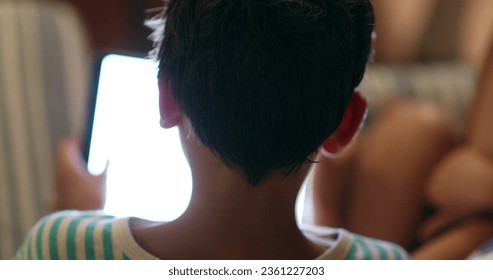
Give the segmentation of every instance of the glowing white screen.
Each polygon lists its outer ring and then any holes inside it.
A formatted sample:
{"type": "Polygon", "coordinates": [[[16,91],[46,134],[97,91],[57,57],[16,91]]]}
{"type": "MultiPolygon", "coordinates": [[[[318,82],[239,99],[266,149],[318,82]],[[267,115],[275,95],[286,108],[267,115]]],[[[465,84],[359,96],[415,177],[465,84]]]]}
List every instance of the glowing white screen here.
{"type": "Polygon", "coordinates": [[[163,130],[159,124],[158,91],[156,75],[157,66],[152,60],[118,55],[110,55],[105,57],[102,63],[97,96],[88,165],[89,173],[100,174],[108,161],[106,213],[118,216],[134,216],[152,220],[170,221],[181,215],[188,205],[190,199],[192,186],[190,170],[182,151],[177,128],[163,130]]]}

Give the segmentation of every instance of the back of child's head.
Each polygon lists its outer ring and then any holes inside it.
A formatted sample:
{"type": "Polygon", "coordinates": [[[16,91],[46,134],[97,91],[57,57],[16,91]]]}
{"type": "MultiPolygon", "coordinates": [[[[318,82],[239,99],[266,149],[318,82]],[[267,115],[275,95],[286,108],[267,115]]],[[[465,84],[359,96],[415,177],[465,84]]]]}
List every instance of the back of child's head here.
{"type": "Polygon", "coordinates": [[[371,48],[371,35],[373,28],[373,10],[368,0],[171,0],[165,14],[165,26],[158,53],[160,77],[170,82],[174,97],[182,112],[187,116],[198,139],[231,167],[242,169],[250,185],[255,185],[272,172],[282,172],[287,174],[299,168],[337,128],[355,88],[362,79],[371,48]]]}

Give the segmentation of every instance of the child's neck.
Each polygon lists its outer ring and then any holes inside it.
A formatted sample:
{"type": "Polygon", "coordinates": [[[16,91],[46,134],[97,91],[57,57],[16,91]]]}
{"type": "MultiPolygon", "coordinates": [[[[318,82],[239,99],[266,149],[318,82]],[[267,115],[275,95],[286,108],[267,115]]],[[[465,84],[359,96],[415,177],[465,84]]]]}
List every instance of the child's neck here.
{"type": "Polygon", "coordinates": [[[202,178],[194,178],[194,190],[190,204],[184,214],[175,221],[163,224],[151,224],[143,222],[136,223],[133,228],[134,234],[139,243],[157,257],[175,259],[293,259],[314,258],[322,253],[323,249],[316,246],[306,239],[298,229],[295,217],[295,204],[299,188],[302,182],[302,178],[274,176],[266,180],[260,185],[253,188],[245,183],[236,172],[218,171],[214,173],[206,172],[202,178]]]}

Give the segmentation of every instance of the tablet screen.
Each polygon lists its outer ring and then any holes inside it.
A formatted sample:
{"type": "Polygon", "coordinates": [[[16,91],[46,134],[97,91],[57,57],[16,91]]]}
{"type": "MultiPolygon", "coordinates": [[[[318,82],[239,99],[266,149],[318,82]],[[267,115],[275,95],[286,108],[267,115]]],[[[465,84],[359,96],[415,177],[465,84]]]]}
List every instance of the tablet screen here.
{"type": "Polygon", "coordinates": [[[158,90],[157,83],[157,64],[151,60],[124,55],[110,54],[101,59],[94,89],[93,116],[90,121],[91,127],[88,139],[88,169],[91,174],[101,174],[108,163],[107,176],[107,200],[105,210],[108,214],[119,216],[134,216],[152,220],[168,221],[176,218],[187,208],[190,198],[192,184],[190,170],[182,151],[177,128],[163,129],[159,124],[158,90]]]}

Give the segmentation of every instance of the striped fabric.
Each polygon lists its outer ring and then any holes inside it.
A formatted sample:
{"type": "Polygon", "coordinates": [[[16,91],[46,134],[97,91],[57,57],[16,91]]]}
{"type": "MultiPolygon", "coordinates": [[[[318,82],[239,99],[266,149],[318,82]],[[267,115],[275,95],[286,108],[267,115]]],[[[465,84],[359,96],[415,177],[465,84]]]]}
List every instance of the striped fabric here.
{"type": "Polygon", "coordinates": [[[65,5],[48,1],[8,0],[0,0],[0,259],[7,259],[11,258],[29,230],[39,218],[46,214],[54,183],[54,150],[60,138],[78,134],[82,131],[88,84],[87,45],[83,30],[77,16],[71,8],[65,5]]]}
{"type": "Polygon", "coordinates": [[[357,260],[403,260],[411,258],[407,251],[395,244],[389,242],[361,236],[347,231],[343,229],[338,229],[310,224],[304,224],[300,226],[305,236],[317,244],[329,248],[325,253],[321,255],[318,259],[334,259],[357,260]]]}
{"type": "Polygon", "coordinates": [[[351,245],[351,249],[345,259],[352,260],[400,260],[409,258],[408,254],[398,247],[389,243],[369,238],[367,238],[357,235],[353,235],[353,241],[351,245]]]}
{"type": "MultiPolygon", "coordinates": [[[[73,260],[77,259],[92,260],[119,260],[130,259],[129,254],[132,255],[132,250],[127,254],[114,240],[118,240],[119,232],[128,232],[128,227],[126,222],[122,222],[114,217],[106,215],[101,212],[89,212],[81,213],[73,211],[66,211],[53,214],[41,220],[33,229],[28,236],[27,240],[23,246],[18,252],[14,259],[26,259],[35,260],[44,259],[57,260],[64,259],[73,260]]],[[[142,257],[148,257],[145,253],[142,257]]]]}
{"type": "MultiPolygon", "coordinates": [[[[43,219],[33,228],[24,244],[19,250],[15,258],[32,260],[39,259],[48,259],[57,260],[61,259],[104,260],[122,260],[126,259],[147,260],[157,259],[142,248],[134,239],[129,224],[130,218],[117,218],[105,215],[101,212],[88,212],[64,211],[50,215],[43,219]]],[[[307,226],[302,228],[307,237],[317,244],[329,248],[317,259],[386,260],[393,260],[408,259],[409,255],[400,247],[391,243],[364,237],[350,233],[342,229],[335,229],[317,226],[307,226]]]]}

